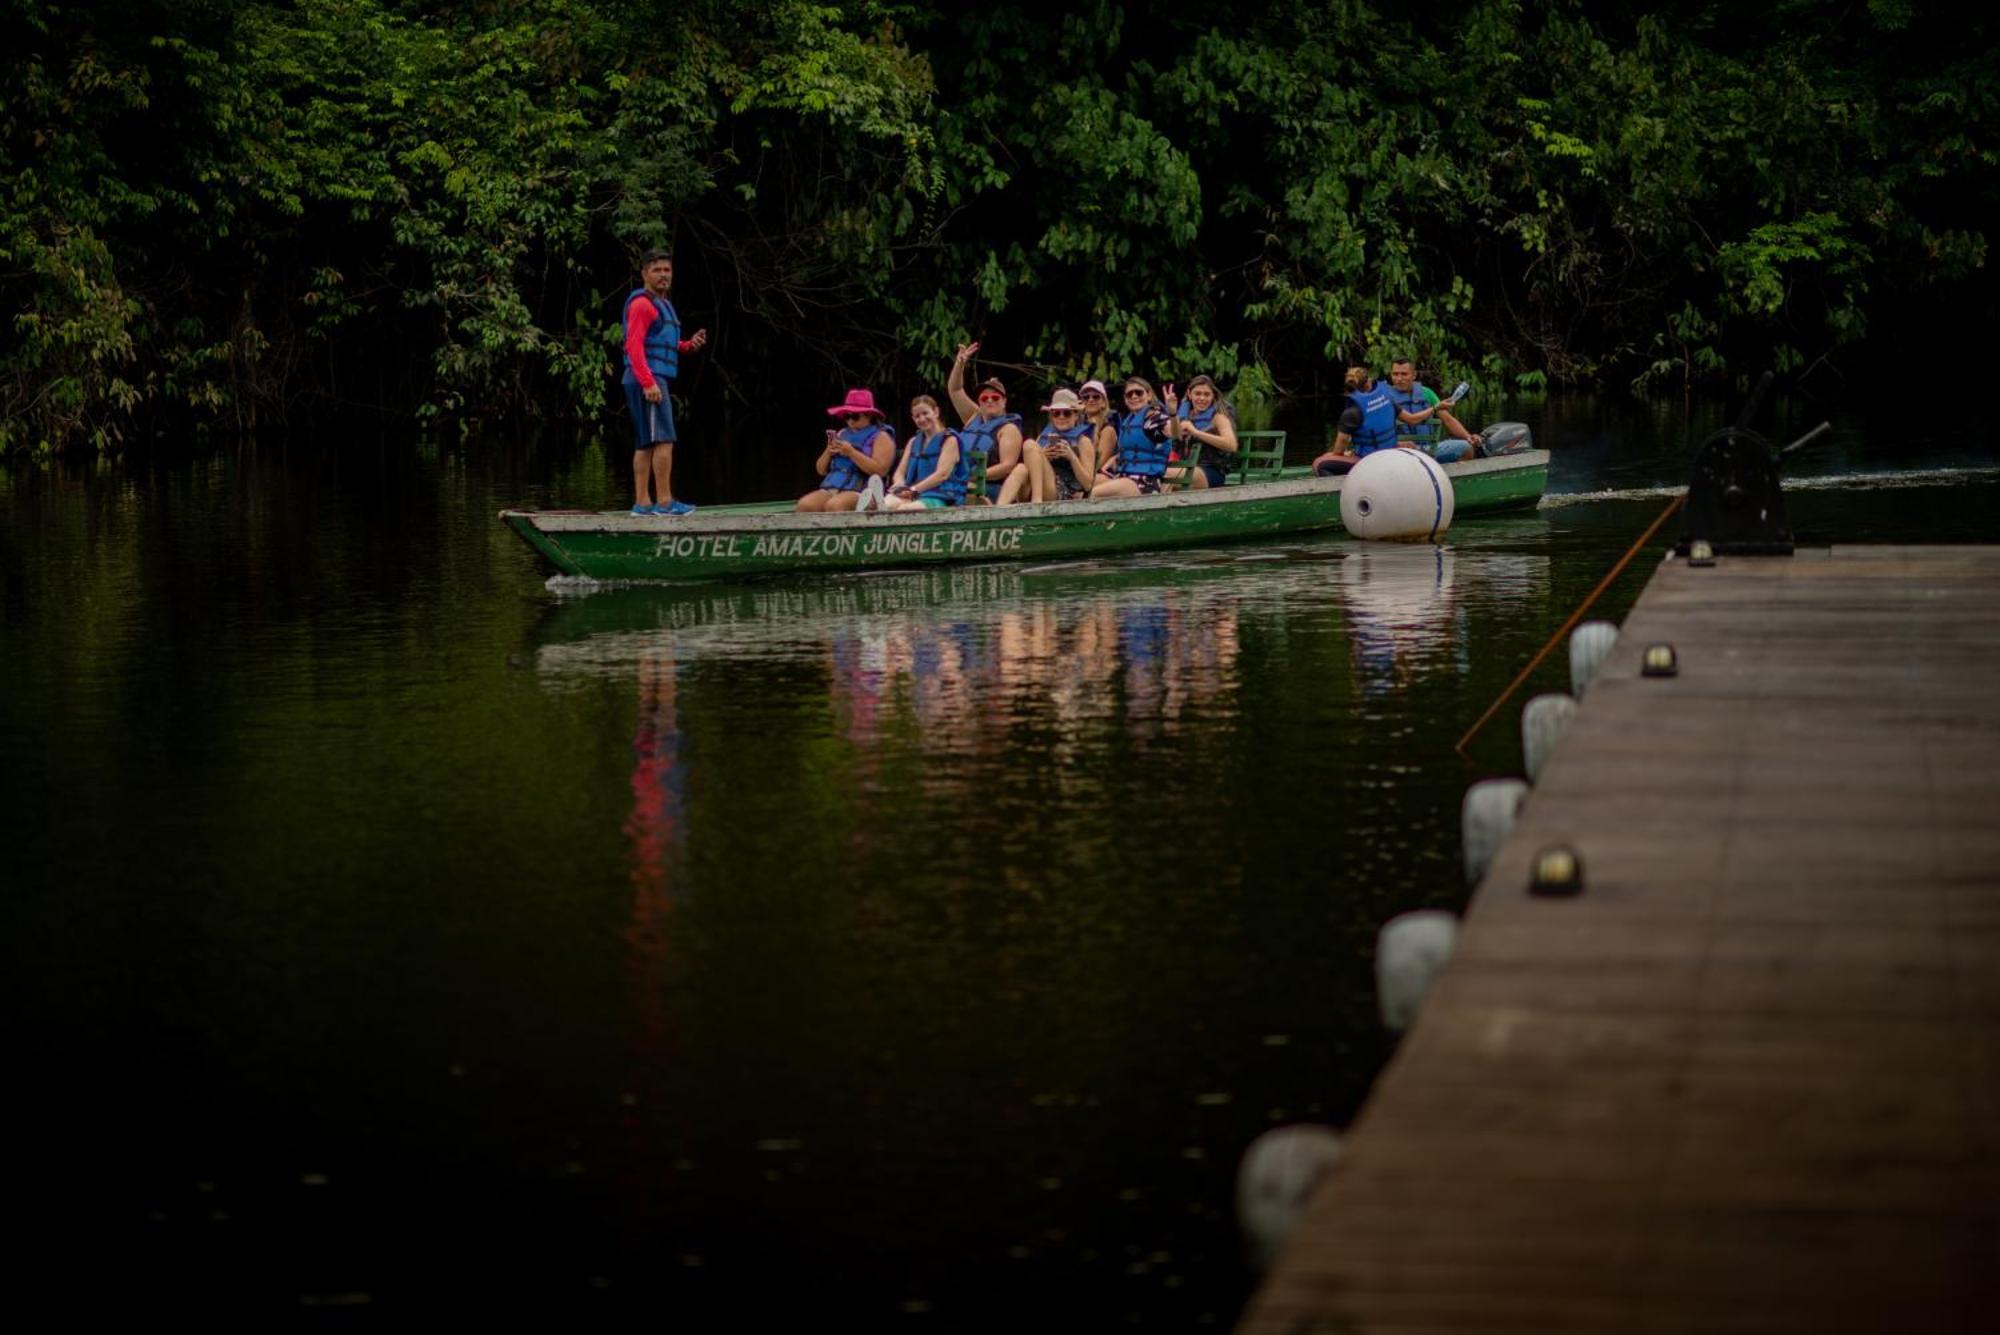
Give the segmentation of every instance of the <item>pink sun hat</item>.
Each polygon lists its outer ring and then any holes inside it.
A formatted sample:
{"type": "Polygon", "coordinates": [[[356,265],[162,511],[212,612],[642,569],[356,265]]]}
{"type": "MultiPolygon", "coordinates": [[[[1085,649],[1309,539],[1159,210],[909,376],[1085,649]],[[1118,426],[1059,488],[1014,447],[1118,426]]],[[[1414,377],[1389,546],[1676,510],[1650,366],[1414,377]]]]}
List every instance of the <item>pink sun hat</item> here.
{"type": "Polygon", "coordinates": [[[841,404],[830,407],[827,411],[829,416],[842,417],[853,414],[869,414],[880,420],[886,416],[876,407],[872,391],[865,388],[856,388],[848,390],[845,401],[841,404]]]}

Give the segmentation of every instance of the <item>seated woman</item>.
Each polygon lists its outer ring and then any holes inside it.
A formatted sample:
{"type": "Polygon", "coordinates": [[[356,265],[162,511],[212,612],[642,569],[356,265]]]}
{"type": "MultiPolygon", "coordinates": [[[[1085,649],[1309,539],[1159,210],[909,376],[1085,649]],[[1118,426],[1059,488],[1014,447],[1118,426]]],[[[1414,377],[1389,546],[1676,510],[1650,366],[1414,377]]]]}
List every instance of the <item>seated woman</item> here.
{"type": "Polygon", "coordinates": [[[1235,454],[1239,447],[1232,414],[1212,379],[1205,374],[1196,376],[1188,385],[1186,401],[1178,401],[1171,385],[1167,387],[1165,402],[1169,411],[1177,414],[1174,430],[1180,456],[1178,470],[1170,472],[1168,480],[1180,490],[1220,487],[1226,480],[1226,462],[1220,456],[1235,454]]]}
{"type": "Polygon", "coordinates": [[[845,428],[827,431],[825,447],[814,465],[824,479],[817,489],[798,500],[795,510],[805,512],[854,511],[870,478],[886,476],[894,459],[894,436],[874,402],[872,390],[851,388],[844,402],[828,409],[829,415],[846,420],[845,428]]]}
{"type": "Polygon", "coordinates": [[[1332,448],[1314,460],[1315,475],[1332,476],[1346,473],[1363,457],[1380,449],[1395,448],[1397,444],[1397,410],[1386,386],[1376,383],[1366,367],[1349,367],[1344,378],[1347,401],[1338,422],[1332,448]]]}
{"type": "Polygon", "coordinates": [[[1169,451],[1170,420],[1156,399],[1150,383],[1136,375],[1126,380],[1123,391],[1124,410],[1114,415],[1116,462],[1101,470],[1089,496],[1093,500],[1160,494],[1169,451]]]}
{"type": "Polygon", "coordinates": [[[1003,486],[997,503],[1005,505],[1020,500],[1024,490],[1035,503],[1051,500],[1070,500],[1083,497],[1089,489],[1083,479],[1094,478],[1095,430],[1085,417],[1078,395],[1067,389],[1058,389],[1044,408],[1050,421],[1034,442],[1025,447],[1021,465],[1003,486]]]}
{"type": "Polygon", "coordinates": [[[976,394],[968,394],[964,386],[967,367],[980,345],[976,342],[959,346],[947,382],[948,397],[961,416],[962,426],[958,433],[969,466],[976,461],[984,461],[985,490],[980,502],[998,493],[1006,481],[1019,467],[1024,443],[1020,417],[1008,411],[1005,386],[997,377],[989,377],[976,387],[976,394]]]}
{"type": "Polygon", "coordinates": [[[957,506],[964,502],[969,470],[956,433],[941,425],[938,403],[926,394],[911,400],[911,418],[917,430],[910,436],[895,475],[896,483],[883,508],[890,510],[911,510],[957,506]]]}
{"type": "Polygon", "coordinates": [[[1111,409],[1105,384],[1100,380],[1092,379],[1085,382],[1079,392],[1085,419],[1093,427],[1092,443],[1095,448],[1095,461],[1100,470],[1111,457],[1117,431],[1111,420],[1111,409]]]}

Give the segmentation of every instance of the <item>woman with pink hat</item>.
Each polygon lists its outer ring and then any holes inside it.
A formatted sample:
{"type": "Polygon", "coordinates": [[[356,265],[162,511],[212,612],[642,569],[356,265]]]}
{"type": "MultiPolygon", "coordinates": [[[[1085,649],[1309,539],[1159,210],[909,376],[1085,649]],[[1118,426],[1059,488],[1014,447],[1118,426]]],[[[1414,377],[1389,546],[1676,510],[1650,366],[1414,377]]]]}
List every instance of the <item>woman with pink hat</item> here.
{"type": "Polygon", "coordinates": [[[794,509],[804,512],[854,511],[870,479],[886,476],[894,460],[895,437],[868,388],[849,389],[844,402],[827,409],[829,416],[844,420],[846,426],[825,433],[825,446],[814,465],[823,478],[819,487],[799,500],[794,509]]]}

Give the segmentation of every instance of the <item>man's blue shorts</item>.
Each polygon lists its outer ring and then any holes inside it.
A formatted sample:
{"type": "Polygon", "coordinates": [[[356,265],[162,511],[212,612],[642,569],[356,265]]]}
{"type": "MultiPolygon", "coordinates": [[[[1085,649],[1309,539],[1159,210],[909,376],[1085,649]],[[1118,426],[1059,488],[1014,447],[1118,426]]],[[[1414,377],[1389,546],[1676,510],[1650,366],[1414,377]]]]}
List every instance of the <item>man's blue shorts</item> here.
{"type": "Polygon", "coordinates": [[[658,404],[647,402],[643,387],[635,383],[624,384],[627,407],[634,426],[634,451],[642,451],[660,443],[673,444],[676,438],[670,390],[664,382],[659,382],[662,390],[661,400],[658,404]]]}

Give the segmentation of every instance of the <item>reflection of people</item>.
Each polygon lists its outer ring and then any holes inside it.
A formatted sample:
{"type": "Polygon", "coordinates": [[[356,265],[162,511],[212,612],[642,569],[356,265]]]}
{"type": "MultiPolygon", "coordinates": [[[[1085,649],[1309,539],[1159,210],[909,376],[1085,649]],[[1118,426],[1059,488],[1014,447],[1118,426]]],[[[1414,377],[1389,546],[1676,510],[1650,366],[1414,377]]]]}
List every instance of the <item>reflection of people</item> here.
{"type": "Polygon", "coordinates": [[[641,286],[630,292],[624,308],[624,372],[622,378],[629,415],[634,425],[633,471],[635,494],[633,515],[665,514],[675,516],[689,514],[694,507],[671,496],[671,470],[676,435],[669,383],[678,376],[679,355],[700,350],[708,339],[704,329],[682,340],[679,317],[668,297],[673,277],[673,261],[668,251],[657,249],[646,252],[640,263],[641,286]]]}
{"type": "Polygon", "coordinates": [[[623,934],[629,953],[631,1009],[629,1086],[653,1112],[627,1118],[630,1160],[615,1180],[638,1204],[645,1201],[681,1150],[672,1117],[675,1090],[662,1074],[679,1070],[686,1043],[670,1001],[682,955],[674,949],[675,875],[687,840],[685,817],[687,766],[681,754],[676,701],[676,664],[669,648],[644,653],[638,661],[638,720],[632,745],[631,808],[622,829],[628,842],[632,901],[630,921],[623,934]]]}
{"type": "Polygon", "coordinates": [[[966,491],[968,469],[955,433],[941,426],[938,403],[928,395],[919,395],[911,402],[911,418],[917,430],[910,437],[896,473],[896,486],[884,507],[891,510],[939,508],[961,505],[966,491]]]}
{"type": "Polygon", "coordinates": [[[986,496],[996,495],[1009,476],[1018,468],[1024,446],[1020,417],[1007,411],[1007,394],[1002,382],[992,376],[978,384],[976,395],[968,395],[964,387],[966,368],[980,345],[976,342],[959,346],[947,383],[948,396],[961,417],[960,442],[968,460],[985,459],[986,496]]]}
{"type": "Polygon", "coordinates": [[[1181,465],[1173,480],[1180,489],[1203,489],[1222,486],[1226,480],[1227,457],[1237,453],[1238,443],[1231,411],[1222,400],[1215,382],[1203,373],[1189,382],[1186,401],[1178,400],[1171,385],[1166,388],[1166,408],[1177,415],[1174,429],[1181,465]]]}
{"type": "Polygon", "coordinates": [[[1136,375],[1127,379],[1123,389],[1124,410],[1113,415],[1116,432],[1116,460],[1100,471],[1090,498],[1095,500],[1158,494],[1161,490],[1169,451],[1169,421],[1163,408],[1156,402],[1151,383],[1136,375]]]}
{"type": "Polygon", "coordinates": [[[679,757],[675,681],[676,666],[670,656],[647,654],[638,664],[640,706],[637,731],[632,746],[634,762],[630,783],[634,803],[625,828],[632,847],[633,878],[643,906],[656,895],[664,893],[666,853],[680,840],[684,799],[685,766],[679,757]]]}
{"type": "Polygon", "coordinates": [[[1329,451],[1314,460],[1314,472],[1321,477],[1345,474],[1362,458],[1378,450],[1397,446],[1397,426],[1396,407],[1385,386],[1377,383],[1365,366],[1348,367],[1344,379],[1346,401],[1336,427],[1335,439],[1329,451]]]}
{"type": "Polygon", "coordinates": [[[829,415],[846,421],[843,429],[826,431],[825,446],[814,466],[824,479],[817,489],[798,500],[795,510],[806,512],[854,511],[869,478],[887,475],[894,459],[894,434],[886,425],[885,415],[877,409],[870,389],[851,389],[842,404],[828,408],[829,415]]]}
{"type": "Polygon", "coordinates": [[[1397,411],[1399,445],[1406,444],[1433,455],[1441,462],[1448,463],[1480,455],[1480,436],[1470,432],[1450,411],[1453,401],[1440,399],[1436,393],[1418,380],[1412,359],[1399,357],[1391,363],[1388,391],[1397,411]],[[1441,422],[1453,439],[1446,442],[1438,441],[1438,426],[1441,422]]]}

